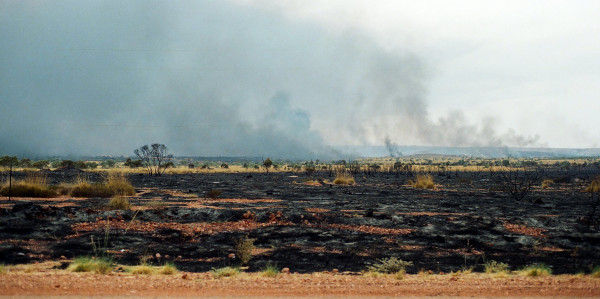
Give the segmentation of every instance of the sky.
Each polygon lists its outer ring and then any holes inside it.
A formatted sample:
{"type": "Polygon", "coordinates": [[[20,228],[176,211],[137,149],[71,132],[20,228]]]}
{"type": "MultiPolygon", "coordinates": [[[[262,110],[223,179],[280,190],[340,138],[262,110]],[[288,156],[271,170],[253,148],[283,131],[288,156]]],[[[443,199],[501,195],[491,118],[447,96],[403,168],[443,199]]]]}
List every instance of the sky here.
{"type": "Polygon", "coordinates": [[[580,148],[599,147],[600,99],[600,1],[396,1],[306,0],[152,1],[0,0],[0,150],[0,154],[33,155],[130,155],[135,148],[152,143],[165,143],[175,155],[212,156],[265,156],[295,159],[339,157],[339,145],[507,146],[580,148]]]}

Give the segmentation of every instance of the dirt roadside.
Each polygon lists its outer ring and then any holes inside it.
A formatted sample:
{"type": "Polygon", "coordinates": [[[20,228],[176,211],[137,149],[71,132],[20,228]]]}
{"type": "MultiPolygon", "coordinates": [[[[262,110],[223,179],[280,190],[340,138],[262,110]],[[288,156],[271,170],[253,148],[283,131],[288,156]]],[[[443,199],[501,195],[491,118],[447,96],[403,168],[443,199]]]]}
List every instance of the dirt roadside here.
{"type": "Polygon", "coordinates": [[[399,296],[504,297],[600,297],[600,279],[585,276],[563,275],[533,278],[512,275],[505,277],[495,277],[483,274],[441,275],[407,275],[401,280],[389,275],[370,277],[359,275],[346,275],[327,273],[301,274],[282,274],[274,278],[264,277],[257,273],[241,274],[235,277],[217,279],[212,277],[210,273],[182,273],[166,276],[143,276],[120,273],[107,275],[80,273],[72,273],[62,271],[54,273],[6,273],[0,276],[0,296],[94,296],[209,297],[245,296],[256,297],[372,297],[399,296]]]}

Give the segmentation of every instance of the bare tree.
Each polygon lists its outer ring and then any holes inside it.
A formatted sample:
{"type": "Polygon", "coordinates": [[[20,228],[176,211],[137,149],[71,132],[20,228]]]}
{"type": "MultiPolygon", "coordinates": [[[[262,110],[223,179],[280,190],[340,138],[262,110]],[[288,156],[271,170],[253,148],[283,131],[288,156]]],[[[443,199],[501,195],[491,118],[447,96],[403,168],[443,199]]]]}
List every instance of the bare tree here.
{"type": "Polygon", "coordinates": [[[492,175],[496,180],[503,191],[509,194],[509,196],[517,201],[521,201],[529,195],[535,185],[537,185],[542,178],[545,170],[540,166],[509,166],[507,167],[503,167],[493,168],[491,171],[492,175]]]}
{"type": "Polygon", "coordinates": [[[145,145],[135,150],[134,149],[134,154],[140,159],[150,175],[155,175],[159,176],[163,174],[166,169],[169,165],[172,165],[167,162],[172,159],[172,155],[168,153],[168,148],[163,144],[154,143],[149,146],[145,145]]]}

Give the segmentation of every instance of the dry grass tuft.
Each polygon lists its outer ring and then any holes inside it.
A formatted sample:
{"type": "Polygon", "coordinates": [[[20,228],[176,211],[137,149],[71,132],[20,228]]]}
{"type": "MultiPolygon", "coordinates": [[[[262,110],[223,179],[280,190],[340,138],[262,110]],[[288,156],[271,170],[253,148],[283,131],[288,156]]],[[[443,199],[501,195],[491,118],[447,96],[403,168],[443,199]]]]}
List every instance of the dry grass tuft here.
{"type": "Polygon", "coordinates": [[[540,265],[534,265],[526,267],[522,270],[519,272],[524,276],[533,277],[537,277],[548,276],[552,274],[552,269],[548,267],[549,266],[542,264],[538,264],[540,265]]]}
{"type": "Polygon", "coordinates": [[[340,171],[336,172],[336,177],[334,181],[333,180],[333,184],[340,185],[353,185],[356,183],[354,178],[349,172],[343,171],[340,171]]]}
{"type": "Polygon", "coordinates": [[[78,197],[100,197],[125,196],[135,195],[135,189],[126,178],[124,174],[120,173],[109,173],[106,182],[102,184],[96,184],[90,183],[82,177],[78,178],[77,182],[71,188],[69,192],[69,196],[78,197]]]}
{"type": "Polygon", "coordinates": [[[424,174],[422,175],[417,175],[416,180],[417,181],[412,182],[412,184],[414,188],[423,189],[434,189],[435,185],[433,179],[433,177],[429,174],[424,174]]]}
{"type": "Polygon", "coordinates": [[[553,180],[547,179],[543,181],[541,185],[541,188],[546,189],[550,187],[554,182],[553,180]]]}
{"type": "Polygon", "coordinates": [[[585,192],[593,193],[597,193],[600,192],[600,177],[597,177],[586,187],[585,192]]]}
{"type": "Polygon", "coordinates": [[[6,196],[10,195],[16,197],[40,197],[45,198],[54,197],[58,195],[56,191],[48,186],[46,180],[46,176],[36,173],[31,173],[27,175],[26,179],[17,181],[13,181],[11,187],[8,181],[0,188],[0,195],[6,196]]]}
{"type": "Polygon", "coordinates": [[[106,206],[108,209],[113,210],[128,210],[132,207],[129,201],[126,197],[119,196],[115,196],[113,197],[112,197],[108,204],[106,206]]]}

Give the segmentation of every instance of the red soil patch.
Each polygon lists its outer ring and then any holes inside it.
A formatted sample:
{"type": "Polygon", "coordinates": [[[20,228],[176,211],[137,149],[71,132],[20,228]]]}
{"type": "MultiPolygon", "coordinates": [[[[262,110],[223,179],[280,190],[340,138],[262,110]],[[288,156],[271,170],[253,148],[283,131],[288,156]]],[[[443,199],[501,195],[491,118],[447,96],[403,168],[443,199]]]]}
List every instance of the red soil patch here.
{"type": "Polygon", "coordinates": [[[323,273],[307,274],[282,274],[275,278],[262,277],[258,274],[244,274],[231,278],[216,279],[209,273],[183,273],[167,276],[138,276],[121,273],[105,275],[58,272],[12,273],[0,274],[0,294],[7,296],[26,295],[49,296],[147,296],[195,297],[212,296],[218,297],[231,296],[284,296],[310,296],[362,297],[369,296],[427,296],[500,297],[589,297],[600,296],[600,280],[587,277],[565,276],[554,276],[539,278],[530,278],[515,276],[504,278],[494,278],[480,274],[458,275],[407,275],[399,281],[391,275],[372,277],[323,273]]]}

